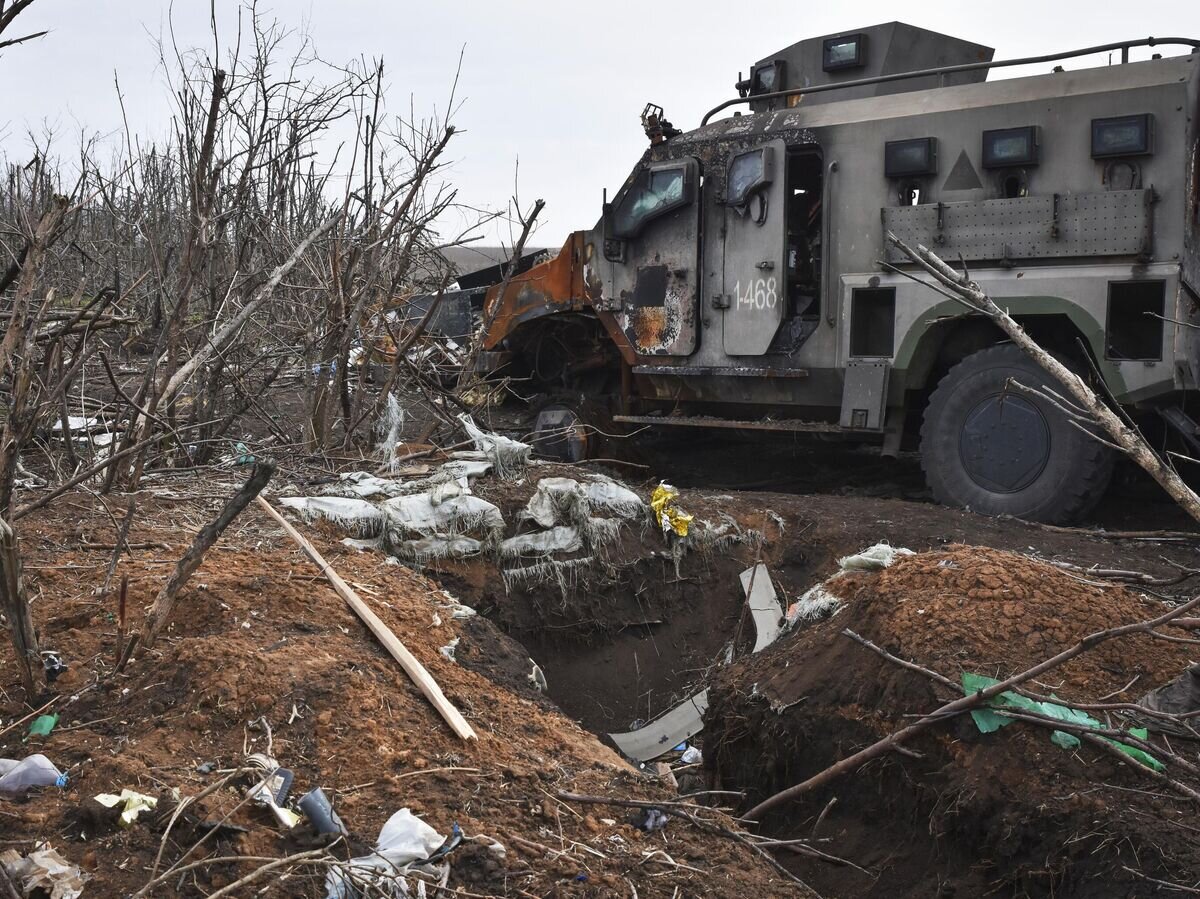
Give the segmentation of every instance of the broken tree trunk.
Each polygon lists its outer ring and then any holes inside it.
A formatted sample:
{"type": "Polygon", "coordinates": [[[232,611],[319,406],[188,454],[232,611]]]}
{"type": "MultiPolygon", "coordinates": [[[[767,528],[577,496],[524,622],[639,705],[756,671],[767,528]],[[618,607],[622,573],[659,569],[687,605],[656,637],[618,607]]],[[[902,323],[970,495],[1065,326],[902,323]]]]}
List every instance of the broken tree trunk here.
{"type": "Polygon", "coordinates": [[[36,691],[34,676],[34,663],[40,658],[37,638],[24,589],[16,534],[6,521],[0,517],[0,590],[3,602],[2,608],[9,622],[14,650],[16,655],[27,700],[32,701],[36,691]]]}
{"type": "Polygon", "coordinates": [[[460,738],[467,740],[477,739],[476,733],[454,705],[445,696],[435,679],[388,627],[326,561],[312,544],[302,535],[268,502],[260,496],[256,501],[292,538],[325,576],[339,595],[379,640],[460,738]]]}
{"type": "Polygon", "coordinates": [[[178,592],[201,563],[205,554],[239,513],[261,492],[274,472],[274,466],[268,463],[260,463],[255,465],[250,477],[238,492],[228,500],[217,517],[198,532],[191,545],[178,562],[173,573],[160,591],[147,615],[140,632],[131,639],[122,656],[119,669],[123,669],[138,646],[151,647],[172,611],[178,592]]]}

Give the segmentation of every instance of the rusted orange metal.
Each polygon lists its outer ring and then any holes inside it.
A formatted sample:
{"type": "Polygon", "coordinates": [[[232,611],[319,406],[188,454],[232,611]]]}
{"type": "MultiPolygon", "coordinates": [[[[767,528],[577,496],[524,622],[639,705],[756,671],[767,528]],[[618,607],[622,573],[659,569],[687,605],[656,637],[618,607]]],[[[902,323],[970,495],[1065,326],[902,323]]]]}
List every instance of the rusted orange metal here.
{"type": "Polygon", "coordinates": [[[583,308],[587,304],[584,289],[584,231],[571,234],[557,256],[513,277],[506,287],[503,283],[493,286],[487,293],[484,305],[487,327],[483,337],[483,348],[491,350],[513,331],[518,325],[543,315],[583,308]]]}
{"type": "Polygon", "coordinates": [[[486,326],[482,335],[482,347],[486,350],[493,350],[522,324],[550,314],[588,310],[594,313],[616,346],[626,364],[634,364],[636,352],[612,313],[599,308],[600,292],[594,246],[588,239],[588,232],[579,231],[571,234],[556,257],[514,277],[501,294],[502,283],[489,289],[484,302],[486,326]]]}

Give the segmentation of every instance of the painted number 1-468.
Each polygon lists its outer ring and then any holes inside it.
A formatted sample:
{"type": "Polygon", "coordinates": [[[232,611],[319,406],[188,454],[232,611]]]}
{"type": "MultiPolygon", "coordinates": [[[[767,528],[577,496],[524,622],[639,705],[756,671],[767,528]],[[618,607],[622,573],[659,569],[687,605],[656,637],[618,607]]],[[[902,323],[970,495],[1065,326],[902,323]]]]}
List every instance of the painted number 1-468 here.
{"type": "Polygon", "coordinates": [[[751,278],[748,282],[745,292],[742,291],[740,279],[735,286],[737,308],[753,308],[759,310],[774,309],[778,303],[777,282],[774,276],[765,278],[751,278]]]}

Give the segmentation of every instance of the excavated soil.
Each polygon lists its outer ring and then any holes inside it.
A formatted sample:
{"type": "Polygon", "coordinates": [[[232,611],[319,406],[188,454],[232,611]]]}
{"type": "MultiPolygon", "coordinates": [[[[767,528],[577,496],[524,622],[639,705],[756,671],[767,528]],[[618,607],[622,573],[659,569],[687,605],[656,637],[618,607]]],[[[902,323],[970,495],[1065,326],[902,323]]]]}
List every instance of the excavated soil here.
{"type": "MultiPolygon", "coordinates": [[[[99,594],[125,498],[109,498],[112,516],[85,494],[71,494],[18,523],[41,639],[72,666],[55,686],[61,725],[43,744],[21,742],[26,725],[0,731],[0,754],[11,758],[42,750],[72,775],[66,791],[37,791],[26,800],[0,798],[1,843],[45,839],[95,875],[85,895],[127,895],[146,883],[164,832],[161,817],[122,831],[89,798],[126,787],[148,793],[194,795],[218,779],[196,766],[229,767],[267,742],[256,719],[270,721],[275,755],[296,773],[296,791],[323,785],[353,833],[345,854],[362,854],[392,811],[408,805],[444,834],[457,821],[468,834],[498,838],[509,850],[503,861],[470,843],[452,855],[452,886],[465,896],[623,896],[692,896],[791,895],[792,886],[737,844],[675,822],[652,836],[631,827],[628,809],[557,803],[557,790],[661,800],[671,794],[624,763],[596,737],[659,713],[703,685],[714,689],[708,728],[699,738],[719,786],[761,797],[845,755],[939,699],[928,683],[836,635],[850,621],[865,636],[952,676],[962,667],[998,675],[1119,614],[1141,612],[1145,600],[1111,584],[1089,585],[1027,559],[947,546],[967,542],[1072,562],[1168,576],[1199,561],[1195,540],[1149,541],[1043,528],[898,499],[685,490],[678,503],[700,521],[731,522],[744,539],[698,546],[676,562],[657,527],[632,523],[576,581],[507,588],[496,559],[444,560],[419,572],[344,546],[332,526],[301,526],[330,561],[425,664],[480,733],[478,744],[461,743],[282,531],[253,508],[235,522],[182,592],[170,631],[123,675],[113,675],[116,597],[99,594]],[[882,540],[931,552],[882,574],[847,578],[848,610],[728,669],[721,665],[730,642],[741,659],[754,639],[737,573],[761,559],[785,604],[834,571],[838,557],[882,540]],[[443,588],[481,614],[457,621],[443,588]],[[546,672],[546,696],[530,683],[531,657],[546,672]],[[456,663],[437,652],[457,636],[456,663]],[[962,565],[927,567],[948,553],[962,565]]],[[[985,739],[959,721],[914,744],[924,760],[892,756],[765,822],[771,833],[807,835],[829,797],[840,798],[821,824],[822,847],[870,870],[787,861],[825,896],[1137,895],[1145,885],[1113,864],[1110,855],[1174,877],[1193,859],[1179,842],[1179,803],[1139,777],[1087,752],[1071,755],[1017,726],[985,739]],[[1091,893],[1102,875],[1119,886],[1091,893]]],[[[130,540],[136,548],[116,569],[129,577],[133,628],[192,536],[236,486],[180,480],[143,493],[130,540]]],[[[1180,671],[1187,645],[1133,642],[1060,671],[1043,689],[1092,699],[1134,682],[1125,699],[1180,671]]],[[[263,811],[242,807],[230,820],[248,831],[210,838],[216,853],[275,857],[313,846],[306,824],[285,835],[263,811]]],[[[514,520],[542,476],[578,476],[579,468],[540,464],[516,482],[481,480],[474,490],[514,520]]],[[[163,857],[170,862],[200,837],[199,820],[220,820],[241,795],[220,789],[173,830],[163,857]]],[[[204,896],[255,867],[245,862],[199,868],[161,894],[204,896]]],[[[26,714],[13,665],[0,651],[0,729],[26,714]]],[[[321,896],[320,874],[303,873],[271,886],[265,895],[321,896]]],[[[647,499],[655,481],[629,484],[647,499]]],[[[1164,589],[1183,595],[1191,581],[1164,589]]]]}
{"type": "MultiPolygon", "coordinates": [[[[1200,866],[1200,831],[1193,826],[1195,806],[1158,782],[1086,744],[1072,752],[1050,743],[1048,730],[1017,723],[992,734],[981,735],[967,715],[926,731],[906,744],[920,756],[892,753],[766,817],[764,829],[784,837],[810,836],[819,820],[823,850],[853,861],[870,872],[797,862],[796,867],[821,894],[832,897],[1025,896],[1123,897],[1149,895],[1155,888],[1150,878],[1191,885],[1200,866]]],[[[707,719],[706,758],[726,786],[748,791],[748,806],[827,767],[953,698],[949,689],[883,658],[840,632],[848,628],[893,654],[956,680],[964,671],[1004,678],[1051,656],[1090,633],[1163,614],[1163,604],[1121,587],[1080,578],[1026,557],[976,546],[955,546],[900,559],[883,572],[845,574],[830,583],[844,604],[830,619],[802,627],[757,656],[735,664],[718,677],[707,719]]],[[[1032,682],[1029,688],[1073,702],[1130,701],[1179,675],[1195,657],[1195,645],[1136,634],[1103,644],[1032,682]]],[[[1194,758],[1193,745],[1172,737],[1174,749],[1194,758]]]]}
{"type": "MultiPolygon", "coordinates": [[[[127,896],[148,882],[173,803],[171,790],[193,797],[249,753],[268,748],[260,718],[270,723],[273,755],[295,772],[294,794],[322,785],[353,834],[339,855],[362,854],[372,847],[382,822],[406,805],[445,835],[456,821],[469,836],[486,835],[508,848],[503,859],[468,841],[451,855],[451,886],[462,896],[701,896],[803,894],[739,844],[677,822],[653,835],[636,829],[626,808],[564,804],[554,797],[558,790],[631,798],[665,798],[669,792],[635,771],[516,677],[518,648],[484,620],[457,621],[446,595],[427,578],[372,554],[347,551],[331,531],[314,534],[319,549],[430,671],[480,735],[477,742],[459,741],[395,663],[278,527],[253,507],[237,520],[182,591],[171,625],[154,647],[123,674],[114,674],[116,597],[98,594],[110,554],[112,520],[80,493],[20,522],[27,582],[43,647],[59,651],[71,668],[38,703],[54,700],[60,724],[45,740],[24,742],[22,693],[9,650],[0,653],[0,755],[19,758],[42,751],[71,776],[66,789],[36,789],[26,797],[0,797],[0,846],[23,848],[44,839],[93,876],[84,896],[127,896]],[[91,797],[126,788],[161,797],[159,811],[123,830],[91,797]],[[438,650],[458,636],[464,665],[448,661],[438,650]],[[471,667],[498,672],[499,684],[471,667]]],[[[220,503],[143,493],[130,540],[137,549],[118,566],[117,577],[128,575],[132,628],[196,530],[220,503]]],[[[228,820],[245,832],[220,831],[188,859],[232,855],[276,857],[314,846],[307,823],[285,833],[264,810],[243,805],[228,820]]],[[[204,834],[200,821],[220,821],[240,800],[244,786],[217,790],[181,819],[165,840],[164,865],[174,860],[204,834]]],[[[165,885],[156,895],[204,896],[261,865],[261,861],[204,865],[165,885]]],[[[321,896],[323,871],[250,886],[238,895],[321,896]]],[[[233,484],[201,485],[213,498],[228,494],[233,484]]]]}

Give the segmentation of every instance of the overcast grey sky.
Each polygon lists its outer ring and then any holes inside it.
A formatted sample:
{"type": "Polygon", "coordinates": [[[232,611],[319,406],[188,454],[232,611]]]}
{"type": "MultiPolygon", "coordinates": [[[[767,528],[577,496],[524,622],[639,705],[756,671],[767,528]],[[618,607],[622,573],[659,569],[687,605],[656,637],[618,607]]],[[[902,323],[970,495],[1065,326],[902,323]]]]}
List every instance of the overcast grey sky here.
{"type": "MultiPolygon", "coordinates": [[[[444,108],[462,46],[466,48],[458,95],[465,101],[454,120],[466,132],[452,143],[452,177],[465,203],[501,207],[511,194],[514,162],[519,155],[521,199],[545,198],[547,205],[534,243],[557,246],[571,230],[590,226],[598,218],[602,189],[619,186],[646,143],[637,118],[647,100],[661,104],[676,127],[692,128],[706,109],[734,95],[733,82],[755,60],[802,38],[898,19],[996,47],[998,58],[1010,58],[1150,35],[1200,37],[1200,1],[1152,0],[1120,5],[1081,0],[980,2],[861,3],[730,2],[663,0],[654,3],[458,0],[454,3],[352,0],[260,0],[260,11],[286,24],[308,27],[323,58],[333,61],[382,56],[388,67],[393,109],[412,93],[418,112],[444,108]]],[[[164,31],[169,4],[163,0],[40,0],[18,20],[14,33],[51,28],[45,39],[0,52],[0,78],[7,87],[0,102],[0,150],[17,159],[28,152],[27,130],[49,127],[75,142],[78,134],[112,134],[121,124],[112,74],[119,74],[132,130],[148,138],[165,134],[170,109],[164,76],[158,67],[153,38],[164,31]]],[[[208,0],[175,0],[172,18],[181,45],[208,46],[208,0]]],[[[237,0],[217,0],[217,18],[232,30],[237,0]]]]}

